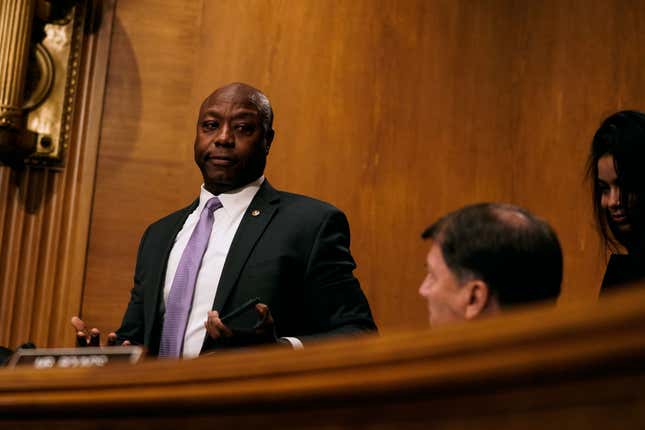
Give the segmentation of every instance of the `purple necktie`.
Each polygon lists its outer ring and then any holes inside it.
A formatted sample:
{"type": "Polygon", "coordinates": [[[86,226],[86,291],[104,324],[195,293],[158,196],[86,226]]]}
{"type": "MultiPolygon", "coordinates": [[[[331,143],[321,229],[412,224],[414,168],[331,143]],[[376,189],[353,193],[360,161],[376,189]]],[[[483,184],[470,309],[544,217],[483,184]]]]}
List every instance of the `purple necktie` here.
{"type": "Polygon", "coordinates": [[[201,213],[200,218],[188,242],[179,262],[167,300],[159,353],[159,357],[166,357],[177,358],[181,356],[186,328],[192,304],[194,289],[203,256],[207,247],[212,229],[214,218],[213,212],[223,206],[217,196],[209,199],[201,213]]]}

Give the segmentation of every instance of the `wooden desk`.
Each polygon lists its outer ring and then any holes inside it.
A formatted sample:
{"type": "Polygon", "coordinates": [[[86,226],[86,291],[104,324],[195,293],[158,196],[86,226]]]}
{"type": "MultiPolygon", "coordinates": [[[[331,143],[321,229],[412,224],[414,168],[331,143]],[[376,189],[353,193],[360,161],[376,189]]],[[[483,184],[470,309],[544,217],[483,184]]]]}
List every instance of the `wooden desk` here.
{"type": "Polygon", "coordinates": [[[78,429],[118,429],[339,428],[381,429],[386,428],[494,429],[507,428],[536,429],[644,428],[645,418],[645,290],[638,289],[615,294],[594,304],[526,309],[487,320],[440,329],[333,341],[310,346],[301,352],[269,347],[176,362],[151,360],[139,365],[100,369],[0,370],[0,425],[3,429],[18,428],[78,429]]]}

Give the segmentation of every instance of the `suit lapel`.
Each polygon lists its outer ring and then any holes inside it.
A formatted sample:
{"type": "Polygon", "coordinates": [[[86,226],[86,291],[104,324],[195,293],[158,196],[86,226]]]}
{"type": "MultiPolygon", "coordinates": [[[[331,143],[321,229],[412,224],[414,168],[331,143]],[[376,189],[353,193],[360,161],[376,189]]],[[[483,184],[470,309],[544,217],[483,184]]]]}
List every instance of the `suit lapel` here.
{"type": "Polygon", "coordinates": [[[279,206],[279,193],[265,180],[246,211],[235,235],[226,258],[213,306],[213,309],[221,310],[235,285],[254,247],[273,217],[279,206]]]}
{"type": "Polygon", "coordinates": [[[180,211],[176,222],[168,228],[166,236],[161,239],[160,244],[159,251],[162,252],[161,257],[158,261],[163,261],[163,265],[158,273],[158,277],[155,281],[156,288],[147,290],[144,301],[146,320],[145,326],[148,331],[152,331],[156,319],[165,313],[165,307],[163,299],[163,291],[169,255],[174,245],[176,236],[182,228],[187,218],[197,207],[199,203],[199,197],[189,206],[180,211]]]}

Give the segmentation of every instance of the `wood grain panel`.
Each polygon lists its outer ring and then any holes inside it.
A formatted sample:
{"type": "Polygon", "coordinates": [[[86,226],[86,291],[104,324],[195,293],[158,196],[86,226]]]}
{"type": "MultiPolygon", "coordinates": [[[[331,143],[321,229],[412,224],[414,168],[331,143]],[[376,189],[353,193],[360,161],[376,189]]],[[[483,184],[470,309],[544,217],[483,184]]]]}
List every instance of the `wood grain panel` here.
{"type": "Polygon", "coordinates": [[[0,166],[0,244],[0,345],[6,345],[12,348],[30,340],[41,346],[55,345],[72,342],[73,336],[68,327],[69,316],[79,311],[83,285],[86,251],[98,140],[91,130],[99,128],[102,106],[102,97],[110,36],[113,1],[106,1],[102,3],[102,23],[97,32],[87,36],[83,50],[84,61],[81,67],[79,97],[71,141],[64,168],[60,171],[31,168],[15,169],[0,166]]]}
{"type": "Polygon", "coordinates": [[[269,158],[267,177],[279,188],[314,196],[335,204],[347,213],[352,229],[352,249],[358,263],[357,271],[382,331],[426,326],[426,309],[416,290],[424,274],[424,259],[427,247],[418,234],[440,215],[469,203],[491,200],[521,204],[549,221],[559,233],[565,252],[564,301],[595,300],[604,263],[592,222],[588,189],[582,178],[589,139],[601,118],[615,109],[641,106],[645,78],[639,71],[645,61],[636,47],[643,45],[644,34],[636,30],[645,13],[645,4],[637,1],[557,1],[467,0],[243,1],[224,0],[190,3],[169,0],[119,3],[112,53],[89,254],[83,313],[92,324],[111,329],[117,327],[128,298],[138,240],[146,224],[188,203],[196,194],[201,180],[192,160],[193,122],[200,102],[212,89],[232,81],[244,81],[263,89],[275,105],[277,137],[269,158]]]}
{"type": "Polygon", "coordinates": [[[124,1],[118,3],[110,57],[97,177],[88,254],[87,272],[82,311],[82,317],[93,325],[112,330],[118,327],[129,297],[138,242],[146,226],[160,217],[189,203],[194,197],[194,189],[186,185],[188,180],[185,166],[192,164],[193,115],[197,108],[190,103],[193,67],[200,25],[201,2],[192,2],[147,0],[138,2],[124,1]]]}

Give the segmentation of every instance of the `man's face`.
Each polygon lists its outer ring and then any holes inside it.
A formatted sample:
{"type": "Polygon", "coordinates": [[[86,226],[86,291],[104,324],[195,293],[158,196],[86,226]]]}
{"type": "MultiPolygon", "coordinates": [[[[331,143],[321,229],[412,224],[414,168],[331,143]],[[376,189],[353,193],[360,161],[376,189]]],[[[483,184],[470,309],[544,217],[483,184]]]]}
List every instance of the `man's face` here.
{"type": "Polygon", "coordinates": [[[261,123],[261,117],[257,108],[248,98],[254,92],[247,87],[227,86],[216,91],[204,102],[200,110],[196,131],[194,146],[195,161],[202,173],[206,189],[215,194],[219,194],[245,185],[261,176],[264,170],[271,136],[265,138],[261,123]]]}
{"type": "Polygon", "coordinates": [[[427,274],[419,289],[419,294],[427,300],[430,325],[434,327],[457,321],[466,320],[466,310],[469,300],[467,289],[462,287],[459,281],[446,264],[440,246],[434,241],[426,258],[427,274]]]}

